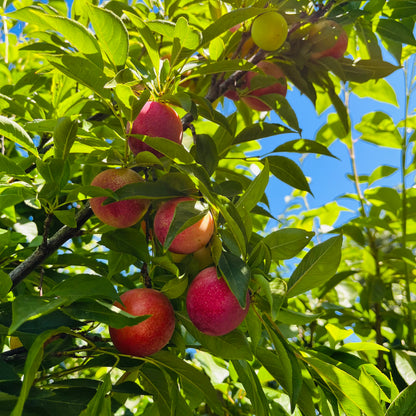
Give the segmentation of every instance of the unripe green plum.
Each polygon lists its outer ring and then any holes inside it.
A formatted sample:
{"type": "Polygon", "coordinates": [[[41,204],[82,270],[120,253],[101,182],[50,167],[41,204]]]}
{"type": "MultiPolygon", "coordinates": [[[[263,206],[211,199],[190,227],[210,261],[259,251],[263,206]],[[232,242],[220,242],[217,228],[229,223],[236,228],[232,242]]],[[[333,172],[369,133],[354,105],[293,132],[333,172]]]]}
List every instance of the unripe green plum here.
{"type": "Polygon", "coordinates": [[[243,321],[248,313],[250,302],[250,297],[248,291],[246,297],[246,306],[243,310],[237,299],[230,289],[223,277],[218,276],[216,268],[213,266],[205,269],[198,273],[190,285],[188,291],[186,299],[186,307],[190,319],[197,329],[203,333],[213,336],[219,336],[227,334],[238,327],[243,321]]]}
{"type": "Polygon", "coordinates": [[[266,51],[274,51],[281,47],[287,38],[288,30],[288,26],[284,17],[280,14],[274,11],[270,11],[256,17],[252,24],[251,31],[252,38],[255,44],[260,48],[266,51]]]}
{"type": "Polygon", "coordinates": [[[109,328],[110,336],[114,345],[120,353],[141,357],[148,356],[157,352],[163,348],[169,341],[173,334],[175,326],[175,317],[173,308],[168,298],[163,294],[154,289],[144,288],[136,288],[123,293],[120,297],[123,305],[115,301],[115,306],[135,316],[151,315],[151,316],[138,324],[121,328],[109,328]]]}
{"type": "MultiPolygon", "coordinates": [[[[206,245],[212,237],[214,230],[214,220],[210,211],[204,217],[181,232],[176,236],[169,247],[169,251],[181,254],[188,254],[193,253],[206,245]]],[[[161,244],[164,244],[178,204],[185,201],[193,201],[193,199],[189,197],[179,197],[165,202],[158,208],[154,220],[154,226],[153,228],[155,236],[161,244]]]]}
{"type": "MultiPolygon", "coordinates": [[[[118,228],[124,228],[129,227],[139,222],[146,212],[151,202],[146,199],[136,199],[116,201],[103,206],[103,203],[108,197],[95,197],[90,199],[90,206],[96,216],[105,224],[118,228]]],[[[139,174],[132,170],[127,168],[122,168],[118,169],[108,169],[98,174],[90,184],[96,186],[113,191],[117,190],[128,184],[139,183],[144,181],[139,174]]]]}
{"type": "MultiPolygon", "coordinates": [[[[168,139],[179,144],[182,144],[183,129],[181,120],[176,111],[166,104],[154,101],[148,101],[143,107],[131,126],[128,132],[130,134],[145,135],[151,137],[160,137],[168,139]]],[[[163,156],[162,154],[148,145],[138,138],[133,136],[128,136],[128,143],[131,150],[135,155],[143,151],[148,151],[159,157],[163,156]]]]}
{"type": "Polygon", "coordinates": [[[345,55],[348,44],[348,37],[342,26],[336,22],[331,20],[321,20],[311,26],[309,33],[308,41],[311,45],[311,53],[310,57],[313,59],[318,59],[322,57],[329,56],[338,59],[345,55]]]}
{"type": "MultiPolygon", "coordinates": [[[[257,98],[269,94],[279,94],[285,97],[287,92],[286,76],[279,66],[269,61],[261,61],[256,65],[265,74],[276,78],[277,82],[269,86],[249,91],[246,95],[241,95],[241,100],[251,108],[258,111],[270,111],[271,109],[269,106],[257,98]]],[[[249,71],[246,75],[244,86],[250,90],[253,78],[259,74],[253,71],[249,71]]]]}

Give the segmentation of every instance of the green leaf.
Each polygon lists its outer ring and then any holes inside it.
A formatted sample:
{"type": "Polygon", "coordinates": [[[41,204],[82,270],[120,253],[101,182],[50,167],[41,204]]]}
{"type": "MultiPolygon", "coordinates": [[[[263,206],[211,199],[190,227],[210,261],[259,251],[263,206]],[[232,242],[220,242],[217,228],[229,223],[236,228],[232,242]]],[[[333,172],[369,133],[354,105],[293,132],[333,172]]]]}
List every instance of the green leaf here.
{"type": "Polygon", "coordinates": [[[47,56],[48,61],[55,67],[69,77],[86,86],[103,98],[109,99],[111,95],[110,90],[105,88],[105,84],[110,80],[99,66],[80,55],[73,54],[71,55],[56,56],[50,55],[47,56]]]}
{"type": "Polygon", "coordinates": [[[63,327],[50,330],[40,334],[30,348],[29,352],[25,361],[23,383],[17,402],[10,416],[23,416],[23,408],[27,399],[33,383],[43,358],[44,352],[44,345],[46,341],[55,335],[63,333],[70,335],[74,335],[74,333],[67,328],[63,327]]]}
{"type": "Polygon", "coordinates": [[[264,8],[248,7],[247,8],[237,9],[230,12],[222,16],[202,31],[202,40],[200,46],[206,45],[207,44],[220,35],[234,26],[264,12],[264,8]]]}
{"type": "Polygon", "coordinates": [[[378,187],[374,188],[370,188],[365,191],[365,196],[370,202],[376,206],[389,211],[395,214],[400,210],[402,206],[402,202],[400,194],[395,189],[387,187],[378,187]]]}
{"type": "Polygon", "coordinates": [[[338,267],[341,257],[342,236],[336,236],[325,241],[313,247],[305,256],[292,274],[288,282],[288,289],[287,296],[292,297],[300,294],[319,286],[329,280],[335,273],[338,267]]]}
{"type": "Polygon", "coordinates": [[[341,122],[345,131],[348,132],[350,131],[350,120],[348,112],[346,107],[344,103],[337,94],[334,88],[329,88],[328,91],[327,91],[333,105],[341,122]]]}
{"type": "Polygon", "coordinates": [[[152,362],[158,366],[162,366],[175,373],[188,382],[197,390],[203,394],[208,405],[211,409],[219,415],[223,414],[222,408],[216,392],[209,379],[205,374],[175,355],[167,351],[162,350],[146,358],[146,360],[152,362]]]}
{"type": "Polygon", "coordinates": [[[258,122],[258,123],[246,127],[237,134],[234,139],[233,144],[237,144],[249,141],[256,140],[267,137],[275,136],[281,134],[294,133],[294,131],[281,124],[273,123],[258,122]]]}
{"type": "Polygon", "coordinates": [[[38,152],[31,138],[21,126],[14,121],[5,117],[0,115],[0,135],[2,135],[6,138],[16,143],[22,147],[22,148],[36,156],[38,156],[38,152]]]}
{"type": "Polygon", "coordinates": [[[391,351],[387,348],[374,342],[349,342],[351,343],[347,343],[343,344],[341,348],[339,348],[339,351],[382,351],[387,352],[391,351]]]}
{"type": "Polygon", "coordinates": [[[77,228],[76,213],[75,207],[71,209],[61,210],[55,210],[53,213],[58,219],[61,222],[65,225],[72,228],[77,228]]]}
{"type": "Polygon", "coordinates": [[[174,402],[174,398],[172,396],[172,392],[167,379],[167,374],[161,369],[153,365],[147,363],[140,368],[139,376],[141,383],[145,389],[147,391],[152,394],[154,402],[156,403],[158,411],[157,415],[172,415],[172,406],[174,402]]]}
{"type": "Polygon", "coordinates": [[[292,366],[289,358],[288,353],[282,344],[279,341],[275,346],[274,350],[267,349],[261,346],[257,346],[255,350],[255,355],[267,371],[268,371],[290,396],[292,391],[292,366]]]}
{"type": "Polygon", "coordinates": [[[252,366],[246,361],[238,360],[231,361],[239,377],[240,382],[242,383],[249,399],[253,407],[254,414],[257,416],[265,416],[269,414],[268,402],[261,385],[256,373],[252,366]]]}
{"type": "Polygon", "coordinates": [[[410,385],[403,390],[401,392],[390,405],[385,414],[385,416],[408,416],[416,413],[416,403],[415,399],[416,391],[416,381],[410,385]]]}
{"type": "Polygon", "coordinates": [[[392,119],[388,114],[379,111],[366,114],[362,117],[361,122],[356,125],[355,129],[362,133],[361,139],[380,146],[399,149],[401,148],[402,138],[392,119]]]}
{"type": "Polygon", "coordinates": [[[382,165],[380,166],[379,166],[371,173],[369,177],[368,182],[369,185],[380,179],[382,179],[387,177],[393,174],[398,170],[396,167],[386,165],[382,165]]]}
{"type": "Polygon", "coordinates": [[[414,383],[416,379],[416,360],[413,352],[403,350],[394,349],[393,354],[394,360],[397,370],[406,383],[410,385],[414,383]]]}
{"type": "Polygon", "coordinates": [[[265,103],[271,108],[276,111],[277,115],[281,118],[283,122],[288,123],[286,124],[297,132],[301,133],[301,129],[298,122],[297,116],[295,112],[285,97],[279,94],[267,94],[256,98],[265,103]]]}
{"type": "Polygon", "coordinates": [[[309,355],[302,357],[304,361],[312,367],[327,385],[337,399],[342,410],[348,415],[356,415],[358,410],[367,416],[383,416],[384,412],[380,403],[367,389],[366,387],[355,378],[346,372],[335,366],[327,363],[309,355]]]}
{"type": "Polygon", "coordinates": [[[388,103],[398,107],[398,105],[396,93],[392,86],[384,79],[379,79],[377,80],[370,80],[365,83],[361,84],[357,84],[352,86],[352,92],[358,96],[362,98],[370,98],[384,103],[388,103]]]}
{"type": "Polygon", "coordinates": [[[54,311],[66,302],[66,299],[62,298],[54,299],[49,299],[44,297],[25,295],[21,295],[16,297],[13,303],[13,318],[12,323],[9,329],[9,335],[14,333],[20,326],[28,320],[37,318],[37,317],[45,315],[54,311]]]}
{"type": "Polygon", "coordinates": [[[342,140],[348,137],[348,134],[344,128],[339,118],[336,113],[330,113],[327,118],[327,122],[319,130],[316,135],[316,142],[320,143],[327,147],[329,147],[334,141],[338,139],[342,140]]]}
{"type": "Polygon", "coordinates": [[[410,45],[416,45],[416,41],[413,34],[411,30],[406,26],[400,22],[392,19],[380,18],[376,30],[376,31],[382,38],[386,38],[394,41],[399,42],[410,45]]]}
{"type": "Polygon", "coordinates": [[[133,122],[136,118],[141,110],[143,106],[149,98],[150,94],[150,90],[144,90],[139,99],[130,87],[124,84],[117,84],[114,90],[116,99],[118,104],[122,110],[128,121],[133,122]]]}
{"type": "Polygon", "coordinates": [[[275,177],[279,179],[283,182],[297,189],[303,190],[308,192],[312,194],[307,180],[300,167],[292,160],[288,158],[281,156],[270,156],[260,160],[264,165],[268,160],[270,168],[270,171],[275,177]]]}
{"type": "Polygon", "coordinates": [[[131,21],[136,27],[138,31],[142,41],[146,49],[148,55],[155,70],[155,73],[158,74],[160,66],[160,60],[158,52],[159,48],[155,38],[152,33],[148,26],[144,22],[144,21],[135,14],[128,11],[124,9],[124,13],[128,16],[131,21]]]}
{"type": "Polygon", "coordinates": [[[173,35],[172,50],[170,62],[171,62],[172,66],[175,66],[177,62],[182,60],[184,57],[183,51],[185,47],[192,50],[190,52],[185,51],[185,56],[191,55],[193,51],[196,51],[200,41],[200,37],[199,32],[192,29],[189,25],[187,20],[184,16],[180,16],[177,20],[174,28],[173,35]]]}
{"type": "Polygon", "coordinates": [[[188,278],[185,276],[178,276],[180,277],[173,278],[168,281],[161,289],[161,292],[165,294],[168,298],[172,299],[177,298],[184,294],[187,289],[188,285],[188,278]]]}
{"type": "Polygon", "coordinates": [[[148,262],[150,258],[149,257],[148,247],[145,236],[138,229],[132,228],[125,228],[123,229],[119,229],[102,234],[100,243],[110,249],[119,252],[130,254],[143,261],[148,262]]]}
{"type": "Polygon", "coordinates": [[[224,52],[225,47],[224,44],[223,40],[219,38],[215,38],[209,45],[209,52],[210,58],[214,60],[218,60],[224,52]]]}
{"type": "MultiPolygon", "coordinates": [[[[162,199],[168,199],[186,195],[194,192],[195,188],[193,184],[188,178],[176,173],[168,173],[155,182],[143,182],[127,185],[114,192],[115,200],[132,199],[153,199],[157,200],[162,199]]],[[[87,195],[92,196],[96,196],[91,193],[92,189],[87,186],[78,188],[80,193],[87,192],[87,195]]],[[[110,199],[105,201],[105,204],[113,202],[110,199]]]]}
{"type": "Polygon", "coordinates": [[[31,7],[25,7],[9,14],[10,16],[36,25],[41,29],[46,30],[54,30],[60,33],[81,53],[91,62],[99,68],[103,69],[103,63],[100,48],[97,41],[91,33],[81,24],[76,21],[63,16],[47,14],[37,8],[31,7]]]}
{"type": "Polygon", "coordinates": [[[12,177],[18,177],[23,179],[28,181],[29,177],[21,166],[13,160],[10,158],[2,154],[0,154],[0,172],[12,177]]]}
{"type": "Polygon", "coordinates": [[[236,297],[241,307],[246,308],[247,294],[251,274],[250,270],[246,264],[241,258],[230,252],[224,252],[221,253],[218,265],[222,275],[233,293],[236,297]]]}
{"type": "Polygon", "coordinates": [[[114,287],[110,281],[103,277],[94,275],[76,275],[69,277],[51,289],[51,290],[45,294],[49,296],[53,295],[73,301],[80,299],[89,297],[96,298],[105,298],[111,300],[118,300],[118,295],[114,287]]]}
{"type": "Polygon", "coordinates": [[[382,60],[374,59],[361,59],[356,62],[350,60],[346,58],[342,58],[340,61],[342,65],[343,72],[345,73],[347,79],[354,82],[363,83],[368,81],[372,79],[378,79],[386,77],[395,71],[400,68],[388,62],[382,60]]]}
{"type": "Polygon", "coordinates": [[[123,328],[123,327],[135,325],[147,319],[150,315],[134,316],[110,304],[96,300],[90,300],[82,300],[74,302],[70,305],[62,308],[62,311],[74,319],[99,322],[103,323],[113,328],[123,328]]]}
{"type": "Polygon", "coordinates": [[[58,119],[55,126],[53,134],[55,157],[62,159],[66,159],[69,154],[71,148],[76,138],[78,127],[78,120],[72,120],[68,117],[64,117],[58,119]]]}
{"type": "Polygon", "coordinates": [[[239,199],[236,204],[236,209],[243,209],[247,212],[251,212],[251,211],[263,197],[265,193],[267,186],[269,182],[269,171],[268,160],[266,159],[263,170],[255,178],[250,184],[247,188],[243,194],[239,199]]]}
{"type": "Polygon", "coordinates": [[[289,141],[280,145],[273,150],[273,153],[285,152],[306,153],[312,153],[324,155],[336,158],[328,149],[327,147],[315,141],[306,139],[299,139],[295,140],[289,141]]]}
{"type": "Polygon", "coordinates": [[[315,233],[295,228],[287,228],[271,232],[264,239],[264,243],[268,245],[272,254],[272,258],[276,261],[289,259],[295,256],[309,243],[314,234],[315,233]]]}
{"type": "Polygon", "coordinates": [[[199,187],[202,193],[207,200],[214,206],[218,208],[221,214],[224,218],[225,224],[232,234],[243,256],[246,254],[247,244],[247,238],[244,221],[242,219],[239,212],[233,204],[226,198],[219,195],[213,196],[204,183],[199,183],[199,187]]]}
{"type": "Polygon", "coordinates": [[[1,270],[0,271],[0,298],[1,300],[4,296],[5,297],[12,287],[12,281],[9,276],[8,274],[1,270]]]}
{"type": "Polygon", "coordinates": [[[218,164],[219,158],[217,153],[217,149],[214,141],[209,135],[205,134],[197,134],[194,139],[195,141],[194,157],[197,163],[201,164],[206,170],[209,175],[212,175],[216,168],[218,164]]]}
{"type": "Polygon", "coordinates": [[[320,317],[322,313],[314,314],[307,314],[292,310],[284,308],[280,308],[279,312],[277,316],[277,320],[288,325],[305,325],[310,323],[314,321],[320,317]]]}
{"type": "Polygon", "coordinates": [[[194,50],[198,47],[200,41],[200,37],[198,32],[194,30],[189,26],[188,22],[184,16],[180,16],[176,22],[173,37],[180,39],[181,45],[186,48],[194,50]]]}
{"type": "Polygon", "coordinates": [[[165,138],[144,136],[142,138],[143,141],[154,149],[158,151],[177,163],[182,163],[189,164],[195,162],[192,156],[182,145],[165,138]]]}
{"type": "Polygon", "coordinates": [[[176,205],[174,215],[170,224],[168,232],[165,240],[163,245],[165,249],[168,249],[177,235],[184,230],[199,221],[208,213],[209,209],[207,205],[197,200],[186,200],[180,202],[176,205]]]}
{"type": "Polygon", "coordinates": [[[107,9],[88,4],[88,14],[95,32],[98,38],[99,43],[111,62],[116,68],[124,66],[128,55],[129,43],[128,33],[121,19],[111,11],[107,9]]]}
{"type": "Polygon", "coordinates": [[[103,381],[98,388],[95,395],[92,399],[88,404],[87,408],[83,410],[80,414],[80,416],[111,416],[113,413],[111,409],[111,397],[106,395],[112,390],[112,384],[109,372],[104,377],[103,381]]]}
{"type": "Polygon", "coordinates": [[[198,330],[196,328],[185,313],[177,312],[176,314],[189,333],[201,344],[201,348],[208,350],[210,353],[215,355],[224,359],[251,360],[252,358],[252,354],[245,334],[237,329],[223,336],[211,336],[204,334],[198,330]]]}
{"type": "Polygon", "coordinates": [[[330,341],[330,345],[335,346],[335,344],[343,340],[353,334],[354,332],[351,328],[347,329],[345,329],[339,325],[329,323],[325,325],[325,328],[328,334],[330,341]]]}
{"type": "Polygon", "coordinates": [[[240,70],[243,71],[249,71],[255,68],[255,65],[241,59],[235,59],[231,60],[223,60],[216,62],[209,62],[201,64],[192,68],[192,77],[199,75],[203,75],[216,74],[220,72],[235,72],[240,70]]]}
{"type": "Polygon", "coordinates": [[[217,124],[225,129],[231,134],[233,134],[233,131],[227,118],[220,112],[215,110],[211,102],[205,98],[194,94],[192,94],[192,98],[198,105],[198,114],[204,118],[211,121],[216,124],[217,124]]]}

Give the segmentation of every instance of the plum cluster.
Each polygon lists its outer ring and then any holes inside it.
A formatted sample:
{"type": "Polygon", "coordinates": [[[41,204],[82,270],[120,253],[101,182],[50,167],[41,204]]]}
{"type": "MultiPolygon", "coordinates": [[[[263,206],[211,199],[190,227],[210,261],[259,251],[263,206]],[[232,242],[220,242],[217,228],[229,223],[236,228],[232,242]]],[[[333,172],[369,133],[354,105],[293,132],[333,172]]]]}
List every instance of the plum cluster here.
{"type": "MultiPolygon", "coordinates": [[[[123,293],[120,298],[122,303],[116,302],[115,306],[135,316],[150,315],[147,319],[135,325],[122,328],[110,328],[110,335],[114,345],[122,353],[137,356],[148,356],[162,349],[171,339],[175,326],[175,313],[170,301],[163,293],[151,288],[136,288],[123,293]]],[[[246,307],[242,308],[222,276],[218,275],[216,267],[210,266],[202,270],[194,279],[188,289],[186,304],[189,316],[194,325],[203,333],[216,336],[223,335],[233,330],[244,320],[249,308],[249,296],[248,292],[246,307]]],[[[128,130],[128,145],[135,155],[146,150],[158,157],[162,155],[139,139],[137,135],[166,138],[181,145],[183,128],[181,121],[176,111],[164,103],[148,101],[128,130]]],[[[90,199],[90,205],[95,215],[104,223],[116,228],[124,228],[132,226],[142,221],[151,204],[151,200],[141,199],[128,199],[106,203],[107,196],[98,196],[90,199]]],[[[169,244],[168,251],[180,255],[198,253],[208,245],[215,231],[215,220],[209,209],[200,219],[177,234],[169,244]]],[[[165,243],[178,206],[182,203],[200,203],[195,199],[188,197],[176,197],[163,202],[156,209],[151,230],[152,235],[163,247],[165,243]]],[[[115,191],[129,184],[140,183],[144,181],[138,173],[128,168],[114,168],[101,171],[90,184],[104,189],[115,191]]]]}
{"type": "MultiPolygon", "coordinates": [[[[123,293],[120,298],[122,303],[115,302],[115,306],[135,316],[149,316],[138,324],[122,328],[110,328],[110,336],[116,348],[122,353],[137,356],[148,356],[162,349],[172,337],[175,326],[175,312],[169,300],[163,293],[151,288],[136,288],[123,293]]],[[[195,276],[188,288],[186,296],[186,308],[190,319],[198,330],[208,335],[215,336],[225,335],[239,326],[248,314],[250,297],[247,291],[246,305],[243,309],[226,282],[211,262],[195,276]]],[[[206,248],[215,233],[215,220],[209,208],[199,220],[179,232],[167,242],[177,208],[183,203],[201,203],[196,199],[188,196],[173,198],[163,202],[156,207],[149,233],[173,255],[186,255],[200,252],[206,248]]],[[[164,138],[182,144],[183,129],[181,119],[173,108],[162,102],[148,101],[128,129],[128,145],[134,155],[147,151],[160,158],[162,154],[141,140],[141,136],[164,138]]],[[[237,87],[226,91],[224,95],[233,100],[241,100],[249,107],[257,111],[270,111],[271,107],[260,98],[271,93],[286,96],[287,86],[285,74],[278,64],[265,58],[256,64],[258,71],[250,71],[244,74],[237,87]],[[259,75],[274,81],[261,88],[256,80],[259,75]]],[[[301,35],[309,45],[309,58],[315,60],[329,56],[338,59],[344,55],[347,47],[347,35],[338,23],[328,20],[320,20],[304,28],[301,35]]],[[[96,196],[89,201],[95,215],[104,223],[116,228],[130,227],[142,221],[152,203],[148,199],[128,199],[106,203],[107,196],[96,196]]],[[[275,51],[283,46],[288,36],[288,25],[285,17],[274,11],[268,11],[255,18],[251,26],[250,35],[243,46],[245,55],[254,50],[275,51]]],[[[134,170],[127,168],[106,169],[95,177],[91,185],[115,192],[126,185],[142,183],[144,179],[134,170]]],[[[232,31],[240,30],[238,25],[232,31]]]]}
{"type": "MultiPolygon", "coordinates": [[[[241,100],[249,107],[257,111],[270,111],[271,107],[261,100],[261,97],[271,94],[278,94],[285,97],[287,92],[287,84],[285,74],[280,66],[272,60],[262,60],[256,64],[258,71],[249,71],[234,85],[224,93],[226,97],[235,101],[241,100]],[[265,87],[256,87],[256,78],[265,76],[277,79],[274,83],[269,81],[265,87]]],[[[302,48],[302,53],[305,53],[305,59],[318,60],[324,57],[330,57],[338,59],[344,56],[348,45],[348,37],[342,26],[336,22],[325,18],[312,23],[306,24],[293,32],[291,37],[301,41],[306,46],[302,48]]],[[[260,49],[269,52],[280,50],[284,45],[289,36],[289,28],[285,17],[276,11],[268,11],[255,18],[250,28],[249,37],[246,37],[237,56],[247,59],[260,49]]],[[[232,33],[239,30],[242,25],[237,25],[231,29],[232,33]]]]}

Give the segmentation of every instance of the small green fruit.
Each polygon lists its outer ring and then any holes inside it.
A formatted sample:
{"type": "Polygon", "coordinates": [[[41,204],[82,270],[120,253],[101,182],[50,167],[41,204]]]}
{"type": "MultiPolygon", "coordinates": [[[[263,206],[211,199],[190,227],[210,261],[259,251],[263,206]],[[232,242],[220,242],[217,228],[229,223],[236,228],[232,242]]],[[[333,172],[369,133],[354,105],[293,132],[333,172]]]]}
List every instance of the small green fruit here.
{"type": "Polygon", "coordinates": [[[280,14],[274,11],[270,11],[258,16],[253,22],[251,29],[252,38],[255,44],[260,48],[266,51],[273,51],[281,47],[287,38],[288,30],[288,26],[284,17],[280,14]]]}

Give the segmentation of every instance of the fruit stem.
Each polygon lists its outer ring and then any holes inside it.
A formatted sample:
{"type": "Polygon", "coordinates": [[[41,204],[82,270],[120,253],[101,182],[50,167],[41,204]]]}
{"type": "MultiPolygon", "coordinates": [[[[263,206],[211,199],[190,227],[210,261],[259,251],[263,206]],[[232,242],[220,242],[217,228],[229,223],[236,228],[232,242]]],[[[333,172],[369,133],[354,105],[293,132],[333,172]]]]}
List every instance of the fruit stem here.
{"type": "Polygon", "coordinates": [[[148,272],[148,267],[147,263],[144,263],[142,269],[141,268],[141,273],[143,277],[144,281],[144,284],[146,288],[152,288],[152,282],[150,276],[148,272]]]}

